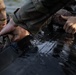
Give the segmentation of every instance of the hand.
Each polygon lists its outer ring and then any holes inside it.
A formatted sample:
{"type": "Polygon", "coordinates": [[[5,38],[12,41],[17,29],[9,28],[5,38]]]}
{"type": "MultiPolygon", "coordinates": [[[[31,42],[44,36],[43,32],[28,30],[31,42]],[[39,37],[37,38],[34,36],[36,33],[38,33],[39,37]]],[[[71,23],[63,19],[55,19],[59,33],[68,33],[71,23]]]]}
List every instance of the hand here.
{"type": "Polygon", "coordinates": [[[11,41],[15,41],[16,42],[20,40],[26,36],[30,34],[28,31],[18,26],[19,27],[16,27],[14,31],[13,31],[11,35],[8,36],[12,38],[11,39],[11,41]],[[12,36],[13,37],[11,37],[11,36],[12,36]]]}
{"type": "Polygon", "coordinates": [[[76,17],[72,16],[63,16],[61,15],[62,18],[66,20],[66,22],[63,28],[67,33],[75,34],[76,32],[76,17]]]}

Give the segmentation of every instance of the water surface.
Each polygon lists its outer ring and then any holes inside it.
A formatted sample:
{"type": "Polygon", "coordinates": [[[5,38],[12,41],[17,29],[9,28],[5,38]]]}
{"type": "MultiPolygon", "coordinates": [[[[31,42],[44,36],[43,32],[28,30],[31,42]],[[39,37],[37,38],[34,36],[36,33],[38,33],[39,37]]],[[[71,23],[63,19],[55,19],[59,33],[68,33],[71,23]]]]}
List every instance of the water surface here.
{"type": "Polygon", "coordinates": [[[19,8],[25,4],[25,0],[3,0],[5,1],[6,9],[8,13],[12,13],[18,8],[19,8]]]}

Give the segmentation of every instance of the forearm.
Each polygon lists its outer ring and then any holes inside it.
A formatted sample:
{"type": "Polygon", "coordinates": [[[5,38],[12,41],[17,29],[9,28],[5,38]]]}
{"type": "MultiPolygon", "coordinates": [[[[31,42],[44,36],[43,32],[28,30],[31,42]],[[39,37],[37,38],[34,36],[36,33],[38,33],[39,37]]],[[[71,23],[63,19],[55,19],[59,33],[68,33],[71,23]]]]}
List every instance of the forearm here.
{"type": "Polygon", "coordinates": [[[11,19],[9,23],[1,30],[0,35],[1,36],[13,31],[15,28],[15,24],[13,20],[11,19]]]}

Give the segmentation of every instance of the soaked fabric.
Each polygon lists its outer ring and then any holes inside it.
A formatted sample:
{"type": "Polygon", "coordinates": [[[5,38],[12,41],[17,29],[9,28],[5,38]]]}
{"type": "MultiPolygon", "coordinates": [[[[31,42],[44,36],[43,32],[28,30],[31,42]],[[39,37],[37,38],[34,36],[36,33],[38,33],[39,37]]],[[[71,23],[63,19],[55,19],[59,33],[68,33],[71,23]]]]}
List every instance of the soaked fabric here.
{"type": "Polygon", "coordinates": [[[42,25],[45,20],[46,22],[46,20],[49,16],[49,15],[48,13],[45,17],[45,14],[42,13],[37,11],[34,5],[33,6],[33,2],[30,0],[27,1],[27,0],[26,1],[27,3],[22,7],[23,8],[19,10],[15,13],[14,18],[13,20],[19,25],[24,28],[28,30],[29,31],[33,31],[34,32],[39,30],[39,26],[41,26],[42,25]],[[24,11],[24,9],[25,9],[25,10],[24,11]],[[24,12],[21,12],[22,11],[24,12]]]}
{"type": "MultiPolygon", "coordinates": [[[[8,36],[9,35],[3,35],[5,36],[0,36],[0,52],[2,52],[5,47],[9,45],[11,41],[8,36]]],[[[9,21],[9,15],[7,13],[7,24],[9,21]]]]}
{"type": "MultiPolygon", "coordinates": [[[[26,0],[25,3],[25,5],[18,10],[14,12],[13,19],[16,24],[19,25],[24,28],[28,30],[29,32],[34,33],[35,32],[36,33],[43,24],[49,17],[51,15],[61,8],[70,1],[68,0],[63,1],[65,0],[61,1],[62,0],[54,0],[56,1],[52,0],[54,1],[46,0],[48,1],[44,0],[26,0]]],[[[69,0],[72,1],[74,0],[69,0]]]]}
{"type": "Polygon", "coordinates": [[[76,36],[69,34],[65,33],[63,29],[59,26],[54,24],[50,24],[48,28],[47,27],[47,25],[45,28],[41,28],[42,30],[36,35],[34,39],[30,41],[31,43],[32,41],[32,45],[36,45],[37,47],[38,48],[32,47],[31,47],[29,42],[29,44],[30,49],[30,50],[28,50],[27,46],[26,48],[25,46],[29,45],[26,43],[25,45],[25,41],[28,42],[28,40],[31,40],[29,39],[27,40],[28,39],[23,39],[23,41],[18,42],[20,43],[10,45],[10,46],[6,48],[6,51],[4,55],[7,53],[7,57],[5,55],[4,59],[6,58],[8,59],[4,60],[2,59],[2,55],[1,57],[1,61],[3,60],[3,62],[1,62],[2,67],[3,66],[7,65],[8,63],[8,65],[5,69],[5,66],[4,69],[1,73],[0,71],[0,75],[7,75],[5,74],[10,75],[8,74],[13,75],[25,75],[23,74],[28,75],[26,74],[31,75],[29,74],[34,75],[58,75],[56,74],[61,75],[76,75],[76,40],[75,38],[76,36]],[[24,56],[18,57],[16,59],[16,56],[16,55],[19,56],[16,54],[16,50],[17,52],[19,47],[24,48],[26,50],[30,51],[28,52],[23,55],[24,56]],[[9,65],[9,64],[10,62],[8,62],[10,58],[10,61],[11,59],[12,64],[9,65]],[[52,25],[52,29],[50,31],[47,29],[51,27],[52,25]],[[37,52],[35,52],[31,51],[30,52],[31,49],[35,51],[37,52]],[[13,62],[12,59],[15,60],[15,57],[16,61],[13,62]],[[63,72],[62,70],[63,68],[63,72]],[[37,51],[36,50],[37,48],[37,51]],[[11,54],[8,54],[9,53],[11,54]],[[7,60],[7,63],[6,61],[7,60]],[[4,62],[4,65],[3,63],[4,62]],[[6,62],[6,64],[5,63],[6,62]]]}

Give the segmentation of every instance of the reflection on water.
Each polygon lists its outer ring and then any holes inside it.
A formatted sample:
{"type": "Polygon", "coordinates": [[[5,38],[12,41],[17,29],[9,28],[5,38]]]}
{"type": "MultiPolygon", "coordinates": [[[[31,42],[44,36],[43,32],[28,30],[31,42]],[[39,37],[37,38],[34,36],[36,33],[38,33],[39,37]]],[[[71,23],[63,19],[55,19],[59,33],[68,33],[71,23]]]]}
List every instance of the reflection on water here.
{"type": "Polygon", "coordinates": [[[8,13],[12,13],[13,12],[18,8],[22,6],[25,2],[25,0],[4,0],[6,5],[6,9],[8,13]]]}

